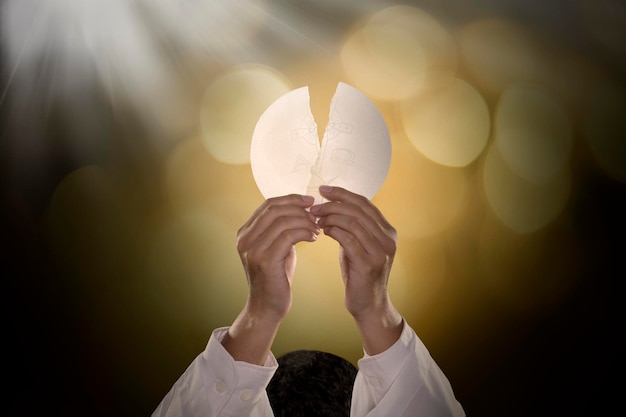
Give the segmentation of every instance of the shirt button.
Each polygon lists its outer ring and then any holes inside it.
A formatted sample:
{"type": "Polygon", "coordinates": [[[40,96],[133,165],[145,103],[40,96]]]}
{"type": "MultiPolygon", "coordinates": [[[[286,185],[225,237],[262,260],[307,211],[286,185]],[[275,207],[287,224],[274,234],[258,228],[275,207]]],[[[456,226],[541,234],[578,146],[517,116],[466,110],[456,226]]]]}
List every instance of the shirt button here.
{"type": "Polygon", "coordinates": [[[250,400],[252,396],[250,391],[248,390],[244,390],[240,395],[240,399],[245,402],[250,400]]]}
{"type": "Polygon", "coordinates": [[[214,387],[216,392],[219,394],[221,394],[225,392],[226,388],[226,384],[221,380],[217,380],[215,383],[214,387]]]}

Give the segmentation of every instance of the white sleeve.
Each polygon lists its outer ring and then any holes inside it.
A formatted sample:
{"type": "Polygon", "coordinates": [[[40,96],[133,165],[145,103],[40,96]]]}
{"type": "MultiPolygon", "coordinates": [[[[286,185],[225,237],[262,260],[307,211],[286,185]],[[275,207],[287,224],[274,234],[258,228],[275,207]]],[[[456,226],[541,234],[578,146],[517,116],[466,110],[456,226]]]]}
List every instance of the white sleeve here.
{"type": "Polygon", "coordinates": [[[199,355],[194,360],[175,383],[152,414],[152,417],[239,417],[243,416],[258,417],[273,417],[272,410],[265,390],[278,366],[275,357],[270,353],[263,367],[234,360],[220,343],[229,328],[219,328],[213,332],[204,351],[199,355]]]}
{"type": "Polygon", "coordinates": [[[386,351],[374,356],[365,355],[358,363],[359,370],[354,384],[351,411],[351,417],[438,417],[449,416],[460,417],[465,416],[465,412],[455,397],[451,386],[446,376],[432,358],[424,345],[405,320],[402,333],[398,341],[386,351]]]}

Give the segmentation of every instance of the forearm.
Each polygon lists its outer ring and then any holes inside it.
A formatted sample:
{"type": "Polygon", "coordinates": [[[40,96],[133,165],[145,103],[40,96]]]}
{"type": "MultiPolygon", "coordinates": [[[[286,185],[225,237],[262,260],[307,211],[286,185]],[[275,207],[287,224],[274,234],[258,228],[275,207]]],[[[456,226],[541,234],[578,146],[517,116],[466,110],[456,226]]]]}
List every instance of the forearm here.
{"type": "Polygon", "coordinates": [[[228,353],[237,361],[242,361],[257,365],[263,365],[269,354],[280,324],[279,320],[267,318],[255,313],[247,306],[246,306],[235,320],[228,332],[224,337],[222,344],[228,353]]]}

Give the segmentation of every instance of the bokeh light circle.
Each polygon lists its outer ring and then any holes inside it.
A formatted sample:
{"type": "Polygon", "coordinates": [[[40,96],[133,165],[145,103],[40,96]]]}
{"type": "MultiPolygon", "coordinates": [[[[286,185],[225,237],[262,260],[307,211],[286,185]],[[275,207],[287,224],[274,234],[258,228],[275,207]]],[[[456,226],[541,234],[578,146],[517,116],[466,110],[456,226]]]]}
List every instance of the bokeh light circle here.
{"type": "Polygon", "coordinates": [[[549,181],[544,183],[535,183],[527,180],[517,174],[504,159],[496,145],[492,145],[486,155],[483,168],[483,183],[487,199],[491,208],[498,218],[508,227],[514,231],[521,234],[534,232],[545,226],[558,217],[567,204],[571,188],[571,176],[568,168],[564,170],[549,181]]]}
{"type": "Polygon", "coordinates": [[[250,161],[250,146],[252,134],[259,118],[268,106],[278,98],[291,90],[290,83],[281,73],[269,67],[256,64],[248,64],[234,67],[216,78],[206,90],[200,112],[200,116],[203,142],[211,155],[221,162],[233,164],[244,164],[250,161]]]}
{"type": "Polygon", "coordinates": [[[550,181],[562,172],[568,165],[572,147],[572,130],[570,120],[563,106],[559,103],[548,93],[537,87],[529,85],[517,84],[507,88],[502,95],[498,103],[495,119],[495,137],[500,153],[509,166],[519,175],[529,181],[543,183],[550,181]]]}
{"type": "Polygon", "coordinates": [[[166,160],[163,182],[164,195],[167,199],[168,206],[177,212],[183,212],[193,209],[208,211],[236,229],[243,225],[248,218],[263,200],[254,180],[249,165],[237,164],[225,164],[218,161],[207,152],[200,138],[192,137],[180,143],[176,148],[172,149],[166,160]]]}
{"type": "Polygon", "coordinates": [[[477,158],[483,150],[488,141],[490,130],[490,114],[484,99],[471,85],[461,79],[457,80],[446,86],[418,96],[402,104],[402,121],[405,131],[411,142],[423,155],[432,160],[443,165],[458,167],[466,166],[477,158]]]}
{"type": "Polygon", "coordinates": [[[395,100],[409,97],[424,88],[444,84],[453,79],[457,69],[457,56],[456,47],[450,34],[429,14],[412,6],[397,5],[386,8],[372,15],[363,26],[350,33],[342,47],[341,54],[343,66],[352,84],[373,98],[384,100],[395,100]]]}
{"type": "Polygon", "coordinates": [[[535,80],[538,75],[539,58],[536,45],[529,35],[527,30],[517,22],[501,18],[485,18],[470,23],[461,30],[459,43],[461,53],[468,70],[478,82],[481,88],[490,93],[500,93],[510,84],[514,82],[535,80]]]}
{"type": "Polygon", "coordinates": [[[463,170],[453,169],[437,164],[421,155],[406,139],[402,140],[396,139],[393,148],[391,166],[385,183],[375,197],[376,204],[394,226],[405,238],[410,239],[429,237],[442,232],[457,218],[466,201],[468,181],[463,170]]]}

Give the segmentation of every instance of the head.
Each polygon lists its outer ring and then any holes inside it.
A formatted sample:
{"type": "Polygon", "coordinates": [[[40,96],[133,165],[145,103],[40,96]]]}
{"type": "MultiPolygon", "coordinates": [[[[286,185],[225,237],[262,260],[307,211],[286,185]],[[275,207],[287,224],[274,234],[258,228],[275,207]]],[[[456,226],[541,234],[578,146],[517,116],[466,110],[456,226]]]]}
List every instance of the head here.
{"type": "Polygon", "coordinates": [[[313,350],[297,350],[286,354],[277,359],[279,366],[267,389],[269,400],[276,417],[349,417],[353,384],[357,373],[356,367],[348,361],[338,356],[329,353],[313,350]]]}

